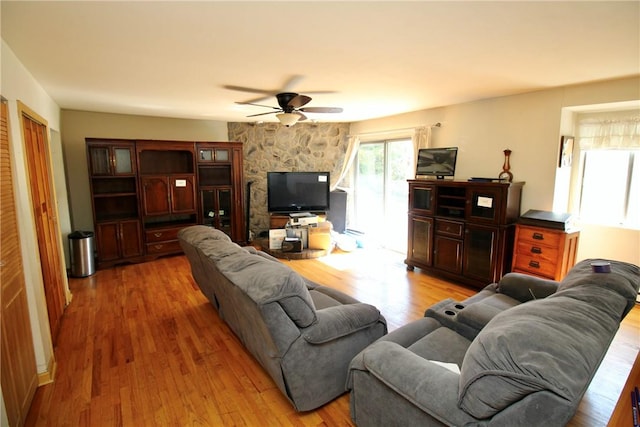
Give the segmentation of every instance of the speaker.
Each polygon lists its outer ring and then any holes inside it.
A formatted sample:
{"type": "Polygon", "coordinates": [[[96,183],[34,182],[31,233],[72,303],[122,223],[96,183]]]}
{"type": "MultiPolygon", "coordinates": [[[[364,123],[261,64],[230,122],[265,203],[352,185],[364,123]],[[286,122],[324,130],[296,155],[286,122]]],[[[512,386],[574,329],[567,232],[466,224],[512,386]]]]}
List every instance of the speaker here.
{"type": "Polygon", "coordinates": [[[327,220],[332,223],[334,231],[340,233],[344,233],[346,226],[347,198],[347,192],[340,190],[336,190],[331,192],[330,193],[330,207],[327,213],[327,220]]]}

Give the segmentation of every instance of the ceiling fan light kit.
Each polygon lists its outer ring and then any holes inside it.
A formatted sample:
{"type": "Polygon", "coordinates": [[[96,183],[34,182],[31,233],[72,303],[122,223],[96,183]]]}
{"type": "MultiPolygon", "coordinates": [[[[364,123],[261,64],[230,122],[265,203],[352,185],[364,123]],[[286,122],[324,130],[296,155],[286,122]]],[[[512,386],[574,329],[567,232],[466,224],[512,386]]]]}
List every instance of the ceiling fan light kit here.
{"type": "Polygon", "coordinates": [[[300,115],[293,113],[278,113],[280,114],[276,114],[276,116],[280,122],[282,124],[287,127],[289,127],[295,125],[299,120],[301,118],[300,115]]]}

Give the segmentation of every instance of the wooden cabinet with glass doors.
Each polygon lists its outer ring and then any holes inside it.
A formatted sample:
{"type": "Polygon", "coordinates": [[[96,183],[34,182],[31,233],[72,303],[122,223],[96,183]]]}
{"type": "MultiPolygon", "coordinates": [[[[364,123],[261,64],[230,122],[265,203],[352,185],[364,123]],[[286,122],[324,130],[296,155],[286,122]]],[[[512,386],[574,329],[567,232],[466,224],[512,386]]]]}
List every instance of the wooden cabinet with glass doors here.
{"type": "Polygon", "coordinates": [[[96,232],[95,240],[98,265],[100,267],[129,260],[143,255],[138,203],[138,191],[135,156],[135,144],[130,141],[87,139],[87,147],[89,174],[94,223],[96,232]]]}
{"type": "Polygon", "coordinates": [[[200,198],[199,222],[211,226],[224,232],[232,238],[232,240],[242,242],[246,241],[246,235],[243,207],[242,167],[242,145],[238,143],[197,143],[197,152],[198,186],[200,198]]]}
{"type": "Polygon", "coordinates": [[[480,288],[500,279],[511,268],[511,254],[513,246],[514,225],[520,213],[520,201],[523,183],[495,182],[477,182],[434,180],[409,180],[408,245],[406,263],[408,269],[412,270],[416,267],[480,288]]]}
{"type": "Polygon", "coordinates": [[[182,252],[176,235],[183,227],[200,223],[209,225],[224,231],[236,242],[245,242],[243,198],[242,143],[216,142],[108,140],[87,138],[88,163],[96,240],[96,248],[99,268],[126,262],[139,262],[157,257],[182,252]]]}

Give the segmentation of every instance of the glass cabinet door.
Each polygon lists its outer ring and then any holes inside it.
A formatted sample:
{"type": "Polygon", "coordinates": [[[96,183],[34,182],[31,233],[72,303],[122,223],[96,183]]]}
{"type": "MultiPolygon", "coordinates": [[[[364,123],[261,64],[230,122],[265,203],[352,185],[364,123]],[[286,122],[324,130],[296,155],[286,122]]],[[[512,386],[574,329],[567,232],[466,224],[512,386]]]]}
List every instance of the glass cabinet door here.
{"type": "Polygon", "coordinates": [[[123,174],[133,174],[132,150],[127,147],[124,148],[114,147],[113,151],[114,155],[114,174],[118,175],[123,174]]]}
{"type": "Polygon", "coordinates": [[[502,199],[500,189],[479,187],[477,188],[469,187],[469,197],[470,202],[467,208],[466,219],[469,220],[496,224],[500,222],[501,203],[502,199]]]}
{"type": "Polygon", "coordinates": [[[221,189],[217,191],[218,205],[218,228],[227,234],[231,236],[231,205],[232,207],[231,190],[229,189],[221,189]]]}
{"type": "Polygon", "coordinates": [[[210,189],[205,189],[201,190],[202,210],[202,220],[203,224],[211,226],[222,231],[231,237],[232,233],[232,190],[229,188],[214,188],[210,189]]]}
{"type": "Polygon", "coordinates": [[[90,147],[89,150],[90,165],[91,171],[89,172],[93,175],[110,175],[111,170],[110,167],[110,152],[109,147],[104,146],[90,147]]]}
{"type": "Polygon", "coordinates": [[[198,152],[198,162],[230,162],[230,150],[225,148],[199,147],[198,152]]]}
{"type": "Polygon", "coordinates": [[[409,215],[409,221],[408,258],[418,264],[430,266],[432,265],[433,239],[433,219],[431,218],[409,215]]]}
{"type": "Polygon", "coordinates": [[[488,227],[472,224],[466,224],[465,230],[463,264],[463,275],[488,283],[499,280],[499,277],[494,277],[495,268],[498,256],[497,251],[498,245],[499,229],[492,227],[488,227]]]}
{"type": "Polygon", "coordinates": [[[412,211],[419,211],[424,214],[432,214],[434,209],[434,186],[415,186],[411,188],[409,196],[409,209],[412,211]]]}
{"type": "Polygon", "coordinates": [[[214,153],[212,149],[199,149],[198,161],[203,162],[210,162],[214,160],[214,153]]]}
{"type": "Polygon", "coordinates": [[[229,150],[227,149],[215,149],[215,161],[218,162],[226,162],[230,161],[229,150]]]}
{"type": "Polygon", "coordinates": [[[92,175],[131,175],[135,174],[132,147],[116,147],[108,145],[98,145],[89,147],[90,169],[92,175]]]}

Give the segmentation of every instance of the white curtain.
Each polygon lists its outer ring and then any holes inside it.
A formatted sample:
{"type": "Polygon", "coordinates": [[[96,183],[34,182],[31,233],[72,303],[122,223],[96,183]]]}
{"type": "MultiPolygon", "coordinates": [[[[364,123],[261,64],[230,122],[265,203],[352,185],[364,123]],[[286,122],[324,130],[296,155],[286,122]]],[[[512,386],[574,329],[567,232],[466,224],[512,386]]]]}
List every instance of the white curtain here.
{"type": "Polygon", "coordinates": [[[431,136],[432,130],[430,126],[423,126],[415,128],[413,133],[412,140],[414,148],[414,163],[417,162],[418,150],[422,148],[429,148],[431,141],[431,136]]]}
{"type": "Polygon", "coordinates": [[[579,145],[582,150],[605,149],[635,149],[640,148],[640,116],[628,116],[630,117],[600,119],[596,118],[585,118],[579,121],[579,145]]]}
{"type": "Polygon", "coordinates": [[[337,180],[335,180],[330,189],[332,191],[339,187],[338,185],[344,178],[352,165],[358,151],[360,143],[360,139],[358,135],[349,136],[348,146],[340,173],[337,180]]]}

